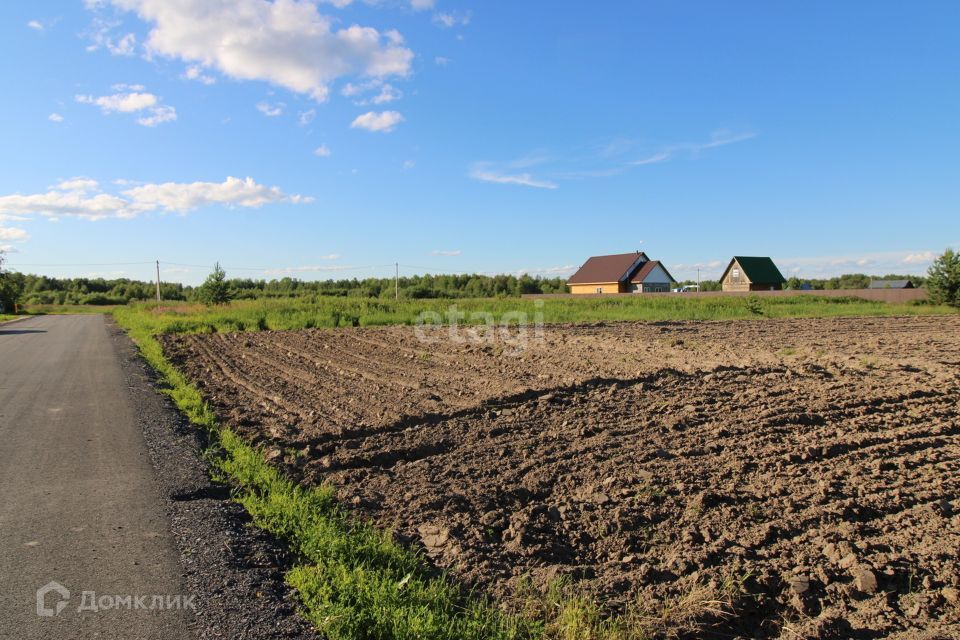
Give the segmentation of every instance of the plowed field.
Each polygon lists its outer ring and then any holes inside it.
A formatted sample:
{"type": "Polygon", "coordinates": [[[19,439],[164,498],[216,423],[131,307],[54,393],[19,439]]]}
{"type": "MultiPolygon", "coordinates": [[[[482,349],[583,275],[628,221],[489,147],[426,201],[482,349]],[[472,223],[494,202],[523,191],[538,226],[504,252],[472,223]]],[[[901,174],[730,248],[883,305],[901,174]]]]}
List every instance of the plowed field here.
{"type": "Polygon", "coordinates": [[[268,454],[304,483],[333,483],[345,503],[425,551],[431,560],[469,585],[511,603],[563,576],[584,588],[614,613],[631,611],[660,616],[665,602],[727,635],[746,632],[755,637],[960,637],[960,316],[938,317],[548,326],[521,345],[503,336],[452,336],[444,328],[416,331],[408,327],[168,336],[162,339],[169,358],[189,375],[225,423],[268,448],[268,454]]]}

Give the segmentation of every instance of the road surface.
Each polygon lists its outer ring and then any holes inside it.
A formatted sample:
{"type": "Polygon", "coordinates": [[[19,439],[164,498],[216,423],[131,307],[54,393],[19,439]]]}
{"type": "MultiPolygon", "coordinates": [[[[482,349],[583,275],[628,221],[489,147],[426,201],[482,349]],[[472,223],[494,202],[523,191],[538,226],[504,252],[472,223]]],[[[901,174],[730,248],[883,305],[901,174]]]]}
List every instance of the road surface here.
{"type": "Polygon", "coordinates": [[[0,326],[0,638],[188,638],[192,611],[182,608],[190,594],[183,593],[183,572],[143,437],[104,317],[99,315],[41,316],[0,326]],[[53,588],[41,602],[51,616],[38,615],[37,590],[54,581],[69,591],[69,597],[53,588]],[[83,591],[97,593],[97,611],[84,598],[83,591]],[[152,596],[163,596],[161,609],[152,596]]]}

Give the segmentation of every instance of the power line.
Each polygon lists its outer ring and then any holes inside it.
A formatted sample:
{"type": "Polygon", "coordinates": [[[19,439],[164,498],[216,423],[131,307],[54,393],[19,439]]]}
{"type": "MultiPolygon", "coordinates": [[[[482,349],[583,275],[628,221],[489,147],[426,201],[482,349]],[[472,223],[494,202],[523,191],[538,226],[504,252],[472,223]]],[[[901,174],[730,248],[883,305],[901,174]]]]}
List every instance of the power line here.
{"type": "Polygon", "coordinates": [[[125,262],[103,263],[24,263],[10,264],[7,266],[14,267],[30,266],[35,267],[76,267],[99,266],[121,266],[144,265],[153,265],[152,261],[144,262],[125,262]]]}

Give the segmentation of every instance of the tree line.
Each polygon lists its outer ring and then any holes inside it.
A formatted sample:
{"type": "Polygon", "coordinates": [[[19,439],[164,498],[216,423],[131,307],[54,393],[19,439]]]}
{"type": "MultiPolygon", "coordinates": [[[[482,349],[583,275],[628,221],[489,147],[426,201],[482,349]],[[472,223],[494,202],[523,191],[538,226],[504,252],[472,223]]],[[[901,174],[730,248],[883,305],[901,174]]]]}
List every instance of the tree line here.
{"type": "MultiPolygon", "coordinates": [[[[219,303],[231,299],[252,299],[273,297],[328,296],[375,298],[393,298],[397,292],[402,299],[508,297],[529,294],[566,293],[565,279],[509,275],[449,274],[404,276],[397,283],[393,278],[376,278],[306,281],[289,277],[274,279],[229,278],[217,265],[205,284],[196,287],[175,283],[161,283],[161,297],[165,300],[219,303]]],[[[48,304],[113,305],[156,298],[156,283],[122,278],[60,278],[7,271],[3,267],[3,256],[0,252],[0,309],[10,311],[15,303],[34,305],[48,304]]],[[[931,300],[960,303],[960,254],[949,249],[935,261],[927,276],[888,275],[879,277],[862,274],[848,274],[826,279],[789,278],[787,289],[800,289],[808,286],[812,289],[864,289],[875,279],[910,279],[917,286],[925,286],[930,290],[931,300]]],[[[706,280],[700,282],[702,291],[720,290],[720,281],[706,280]]],[[[678,284],[695,284],[692,280],[678,284]]]]}

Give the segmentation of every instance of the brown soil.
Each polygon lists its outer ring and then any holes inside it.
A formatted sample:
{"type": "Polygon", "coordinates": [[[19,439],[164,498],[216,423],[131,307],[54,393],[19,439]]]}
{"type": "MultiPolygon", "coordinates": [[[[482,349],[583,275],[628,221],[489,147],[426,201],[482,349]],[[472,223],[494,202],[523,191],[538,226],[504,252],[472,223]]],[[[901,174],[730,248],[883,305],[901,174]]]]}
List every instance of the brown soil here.
{"type": "Polygon", "coordinates": [[[267,447],[269,454],[305,483],[331,482],[356,510],[424,550],[436,565],[505,602],[516,602],[529,590],[566,575],[616,613],[634,602],[653,616],[659,603],[697,591],[735,597],[732,617],[714,621],[713,631],[768,637],[960,637],[960,317],[666,323],[547,327],[522,350],[503,338],[451,340],[444,329],[432,330],[425,342],[409,327],[165,337],[163,343],[170,358],[188,373],[227,424],[267,447]]]}

